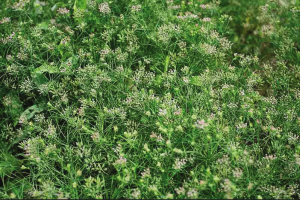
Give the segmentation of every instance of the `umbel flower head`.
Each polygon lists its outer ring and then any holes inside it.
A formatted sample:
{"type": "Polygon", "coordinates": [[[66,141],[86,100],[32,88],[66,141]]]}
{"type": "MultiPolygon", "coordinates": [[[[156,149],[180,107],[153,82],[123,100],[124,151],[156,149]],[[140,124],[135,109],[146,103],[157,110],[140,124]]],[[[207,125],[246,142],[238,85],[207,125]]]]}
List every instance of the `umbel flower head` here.
{"type": "Polygon", "coordinates": [[[99,5],[99,10],[101,13],[108,14],[112,11],[111,10],[107,2],[105,2],[99,5]]]}
{"type": "Polygon", "coordinates": [[[209,125],[203,120],[197,120],[197,122],[195,124],[196,127],[201,129],[205,129],[203,128],[209,125]]]}
{"type": "Polygon", "coordinates": [[[62,15],[68,14],[69,12],[69,10],[65,8],[60,8],[56,11],[62,15]]]}

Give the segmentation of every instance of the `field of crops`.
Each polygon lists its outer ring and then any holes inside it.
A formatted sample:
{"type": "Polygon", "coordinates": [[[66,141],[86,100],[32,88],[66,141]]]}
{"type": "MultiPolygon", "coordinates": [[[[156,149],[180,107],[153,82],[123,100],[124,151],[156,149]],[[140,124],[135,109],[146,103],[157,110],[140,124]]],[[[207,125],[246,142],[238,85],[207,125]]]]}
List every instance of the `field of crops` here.
{"type": "Polygon", "coordinates": [[[300,0],[110,0],[0,0],[0,199],[219,199],[300,199],[300,0]]]}

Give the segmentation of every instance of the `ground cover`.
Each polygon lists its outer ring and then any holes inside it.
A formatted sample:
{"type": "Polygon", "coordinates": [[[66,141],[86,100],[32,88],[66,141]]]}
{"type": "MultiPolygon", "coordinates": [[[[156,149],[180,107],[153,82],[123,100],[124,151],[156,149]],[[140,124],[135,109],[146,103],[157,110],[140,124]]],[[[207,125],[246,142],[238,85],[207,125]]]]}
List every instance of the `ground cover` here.
{"type": "Polygon", "coordinates": [[[300,197],[300,140],[300,49],[299,44],[300,2],[296,0],[261,0],[257,1],[213,0],[194,1],[160,0],[115,0],[111,1],[93,0],[50,0],[46,1],[32,0],[2,0],[0,6],[0,198],[44,198],[48,199],[103,198],[187,199],[204,198],[256,198],[296,199],[300,197]]]}

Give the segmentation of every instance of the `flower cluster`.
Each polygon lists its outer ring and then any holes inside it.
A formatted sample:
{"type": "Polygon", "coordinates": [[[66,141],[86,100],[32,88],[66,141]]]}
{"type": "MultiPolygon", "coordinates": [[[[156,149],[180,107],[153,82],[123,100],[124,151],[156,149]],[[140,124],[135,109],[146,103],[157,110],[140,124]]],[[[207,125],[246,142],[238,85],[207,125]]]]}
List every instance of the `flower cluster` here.
{"type": "Polygon", "coordinates": [[[141,5],[133,5],[131,9],[132,12],[137,12],[141,10],[141,5]]]}
{"type": "Polygon", "coordinates": [[[4,19],[3,17],[1,21],[0,19],[0,24],[3,24],[8,23],[12,20],[10,18],[4,17],[4,19]]]}
{"type": "Polygon", "coordinates": [[[221,5],[219,0],[203,1],[182,1],[177,6],[175,0],[121,1],[89,0],[64,2],[32,0],[8,0],[1,12],[0,27],[0,63],[0,139],[4,146],[9,146],[12,150],[3,154],[4,164],[1,169],[7,176],[0,193],[0,198],[16,198],[25,196],[37,198],[132,198],[173,199],[222,198],[298,198],[299,188],[296,178],[300,171],[300,151],[298,130],[300,130],[299,49],[297,33],[296,1],[257,0],[260,6],[250,7],[248,1],[229,1],[221,5]],[[26,182],[29,188],[27,194],[10,191],[11,173],[19,174],[25,169],[31,173],[30,177],[14,176],[16,182],[26,182]],[[17,155],[16,143],[24,151],[23,155],[17,155]],[[58,186],[71,184],[72,188],[62,187],[58,186]],[[247,7],[251,12],[244,12],[247,7]],[[233,31],[238,26],[241,30],[233,31]]]}
{"type": "Polygon", "coordinates": [[[70,11],[66,8],[59,8],[57,11],[59,14],[64,15],[68,14],[69,12],[70,11]]]}
{"type": "Polygon", "coordinates": [[[196,127],[200,129],[203,129],[207,126],[209,125],[204,121],[206,120],[197,120],[197,122],[195,124],[196,127]]]}
{"type": "Polygon", "coordinates": [[[111,10],[107,2],[105,2],[99,5],[99,11],[102,13],[106,14],[110,14],[111,12],[111,10]]]}

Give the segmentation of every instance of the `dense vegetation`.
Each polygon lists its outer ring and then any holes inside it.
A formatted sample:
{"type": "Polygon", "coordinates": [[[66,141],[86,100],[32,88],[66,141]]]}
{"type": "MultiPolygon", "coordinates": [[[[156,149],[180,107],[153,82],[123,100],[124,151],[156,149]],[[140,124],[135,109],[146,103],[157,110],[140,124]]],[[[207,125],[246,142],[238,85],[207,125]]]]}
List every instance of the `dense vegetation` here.
{"type": "Polygon", "coordinates": [[[300,20],[300,0],[257,0],[253,1],[221,0],[184,1],[172,0],[46,0],[1,0],[0,7],[0,199],[41,198],[52,199],[97,198],[190,199],[201,198],[296,199],[300,197],[300,40],[299,34],[300,20]]]}

